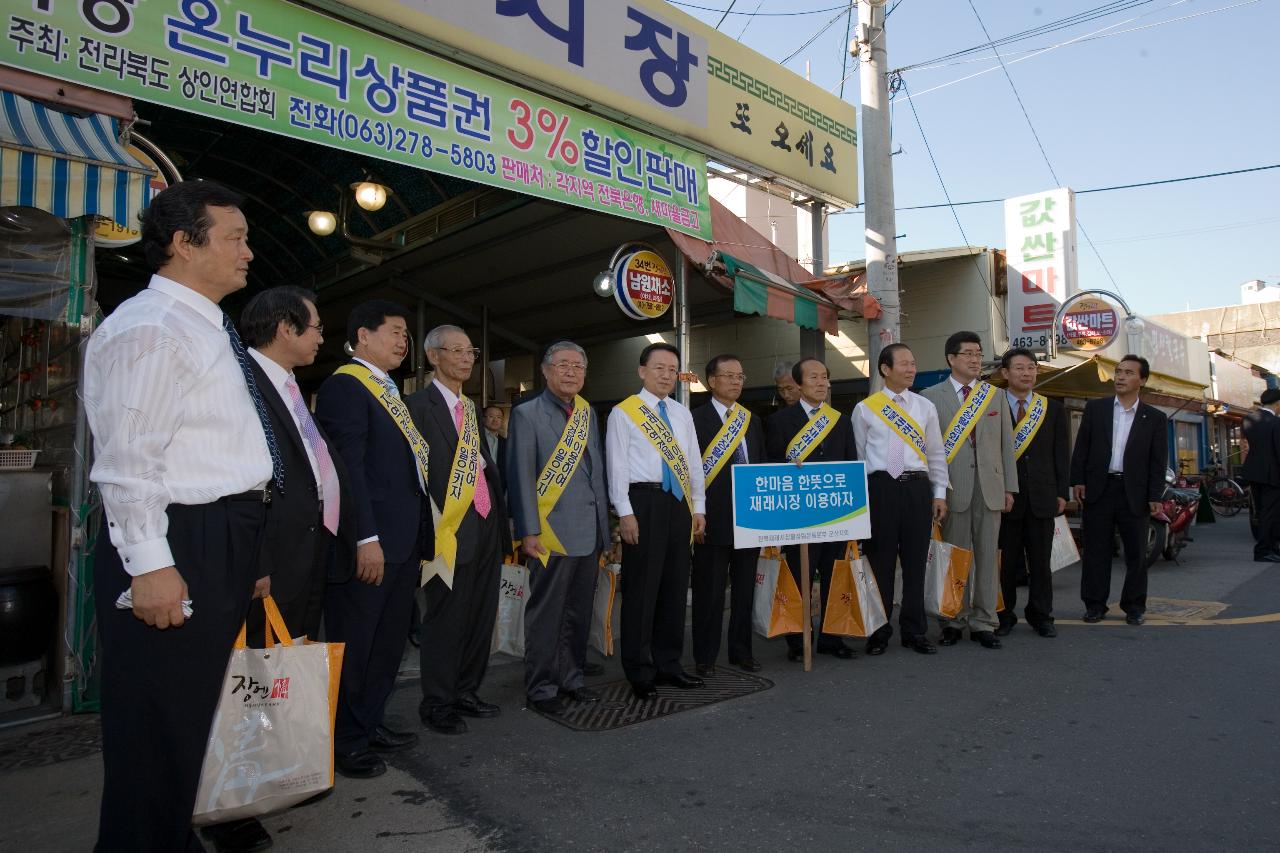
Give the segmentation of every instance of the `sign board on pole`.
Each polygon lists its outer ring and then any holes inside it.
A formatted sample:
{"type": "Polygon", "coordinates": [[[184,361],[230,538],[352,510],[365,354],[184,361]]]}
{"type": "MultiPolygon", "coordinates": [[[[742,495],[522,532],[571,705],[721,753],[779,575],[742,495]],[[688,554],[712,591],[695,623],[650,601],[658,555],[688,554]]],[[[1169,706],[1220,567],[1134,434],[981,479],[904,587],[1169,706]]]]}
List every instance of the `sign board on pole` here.
{"type": "Polygon", "coordinates": [[[789,463],[736,465],[732,469],[734,548],[749,548],[870,538],[870,525],[865,462],[843,461],[807,463],[801,466],[789,463]]]}
{"type": "Polygon", "coordinates": [[[1048,351],[1055,314],[1065,299],[1077,292],[1076,228],[1073,191],[1067,187],[1005,200],[1006,277],[1008,335],[1010,347],[1023,347],[1036,351],[1048,351]]]}
{"type": "Polygon", "coordinates": [[[674,279],[669,268],[662,257],[651,250],[643,249],[626,254],[619,260],[614,273],[614,291],[616,300],[625,315],[635,320],[649,320],[659,318],[668,311],[673,301],[674,279]]]}
{"type": "Polygon", "coordinates": [[[1108,302],[1103,299],[1090,296],[1073,301],[1063,314],[1061,322],[1060,334],[1069,346],[1081,351],[1092,351],[1106,348],[1114,339],[1119,330],[1120,324],[1119,312],[1108,302]]]}

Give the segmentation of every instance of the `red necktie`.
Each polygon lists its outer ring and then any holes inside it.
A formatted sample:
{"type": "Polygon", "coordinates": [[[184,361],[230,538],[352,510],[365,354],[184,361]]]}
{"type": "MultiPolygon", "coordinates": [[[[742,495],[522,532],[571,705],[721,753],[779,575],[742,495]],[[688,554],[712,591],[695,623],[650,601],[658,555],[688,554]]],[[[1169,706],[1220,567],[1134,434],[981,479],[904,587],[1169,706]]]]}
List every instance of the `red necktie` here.
{"type": "MultiPolygon", "coordinates": [[[[966,384],[961,387],[963,401],[967,402],[967,400],[971,392],[971,386],[966,384]]],[[[976,447],[976,442],[975,438],[976,434],[976,423],[969,435],[969,443],[976,447]]]]}

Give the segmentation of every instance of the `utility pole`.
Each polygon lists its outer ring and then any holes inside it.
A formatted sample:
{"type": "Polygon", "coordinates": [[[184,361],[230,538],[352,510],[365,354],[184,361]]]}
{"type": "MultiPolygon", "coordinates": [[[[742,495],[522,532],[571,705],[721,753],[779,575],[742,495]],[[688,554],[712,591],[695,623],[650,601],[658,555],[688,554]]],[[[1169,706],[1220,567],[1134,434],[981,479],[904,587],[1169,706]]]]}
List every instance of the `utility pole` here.
{"type": "Polygon", "coordinates": [[[869,391],[874,392],[882,386],[877,365],[883,347],[901,340],[896,226],[890,144],[887,50],[885,28],[885,0],[864,0],[858,4],[859,24],[856,42],[849,48],[862,63],[860,71],[861,103],[861,136],[859,140],[862,149],[866,248],[866,274],[869,293],[879,301],[882,311],[881,317],[868,322],[868,357],[869,391]]]}

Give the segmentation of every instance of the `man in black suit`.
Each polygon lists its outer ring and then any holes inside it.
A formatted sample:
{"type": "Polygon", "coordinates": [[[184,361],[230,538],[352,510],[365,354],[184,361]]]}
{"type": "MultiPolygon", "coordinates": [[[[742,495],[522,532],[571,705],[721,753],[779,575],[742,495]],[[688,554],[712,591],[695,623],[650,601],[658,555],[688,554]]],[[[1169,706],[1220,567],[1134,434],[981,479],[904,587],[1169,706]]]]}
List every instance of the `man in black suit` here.
{"type": "Polygon", "coordinates": [[[1028,599],[1024,614],[1028,623],[1042,637],[1056,637],[1052,609],[1052,576],[1050,565],[1055,517],[1064,511],[1069,494],[1070,435],[1066,412],[1061,403],[1033,393],[1038,370],[1035,357],[1028,349],[1014,348],[1004,354],[1001,364],[1014,434],[1014,451],[1019,486],[1012,508],[1001,517],[999,542],[1004,561],[1001,579],[1004,609],[998,612],[999,626],[994,633],[1000,636],[1008,635],[1016,623],[1017,584],[1015,574],[1010,567],[1016,557],[1025,553],[1028,572],[1028,599]]]}
{"type": "Polygon", "coordinates": [[[1167,417],[1157,409],[1138,400],[1140,391],[1151,373],[1147,359],[1128,354],[1116,365],[1114,378],[1115,396],[1090,401],[1085,407],[1071,461],[1071,481],[1076,499],[1083,505],[1083,535],[1084,543],[1081,594],[1086,610],[1083,621],[1094,624],[1104,619],[1110,592],[1113,530],[1120,532],[1127,572],[1120,600],[1128,624],[1141,625],[1145,620],[1147,576],[1144,560],[1150,516],[1160,510],[1168,455],[1167,417]]]}
{"type": "Polygon", "coordinates": [[[353,351],[353,360],[324,381],[317,395],[316,418],[337,447],[349,474],[349,489],[356,518],[356,566],[354,575],[328,585],[324,609],[327,640],[346,644],[335,732],[335,767],[347,777],[373,777],[386,771],[379,753],[407,748],[418,741],[415,733],[393,731],[382,723],[386,704],[393,689],[410,624],[413,599],[422,560],[433,556],[434,531],[425,493],[428,448],[412,422],[389,371],[398,368],[408,351],[407,310],[391,301],[375,300],[355,306],[347,320],[347,341],[353,351]]]}
{"type": "Polygon", "coordinates": [[[1261,394],[1259,408],[1245,417],[1242,427],[1247,446],[1247,455],[1240,469],[1240,478],[1250,483],[1255,525],[1254,561],[1280,563],[1280,415],[1280,389],[1268,389],[1261,394]]]}
{"type": "MultiPolygon", "coordinates": [[[[830,388],[827,366],[816,358],[806,358],[796,363],[792,369],[792,378],[800,389],[800,400],[771,416],[766,423],[766,450],[770,462],[820,462],[857,460],[857,451],[850,418],[836,411],[825,402],[830,388]],[[810,444],[803,444],[801,437],[812,423],[819,420],[832,423],[824,436],[810,444]]],[[[827,542],[809,545],[810,561],[814,576],[821,581],[822,597],[820,614],[825,614],[833,564],[845,551],[847,542],[827,542]]],[[[816,652],[850,660],[856,653],[837,636],[823,633],[817,639],[816,652]]],[[[800,559],[799,546],[788,546],[784,550],[789,567],[799,586],[800,559]]],[[[789,661],[798,661],[803,659],[803,642],[800,635],[787,635],[789,661]]]]}
{"type": "Polygon", "coordinates": [[[726,575],[730,581],[731,599],[728,639],[728,663],[754,673],[762,668],[752,654],[752,614],[755,578],[759,554],[759,548],[735,549],[733,537],[731,469],[733,465],[766,462],[764,430],[759,421],[738,404],[745,378],[740,358],[727,354],[713,357],[706,367],[707,382],[712,394],[711,400],[691,412],[702,455],[702,464],[706,487],[707,530],[697,538],[692,560],[692,630],[693,652],[698,676],[713,676],[721,642],[726,575]]]}
{"type": "Polygon", "coordinates": [[[504,417],[502,408],[493,404],[484,408],[483,414],[484,440],[491,459],[498,464],[501,471],[506,472],[507,448],[507,438],[501,434],[504,417]]]}
{"type": "MultiPolygon", "coordinates": [[[[313,362],[324,337],[312,292],[284,285],[255,294],[240,314],[239,326],[253,372],[279,446],[287,488],[274,494],[262,545],[257,593],[272,596],[292,636],[316,638],[320,627],[326,573],[334,543],[338,543],[332,570],[350,576],[355,563],[354,510],[345,486],[346,472],[339,455],[312,417],[292,371],[313,362]]],[[[255,817],[205,827],[203,833],[220,853],[262,850],[272,845],[271,837],[255,817]]],[[[265,611],[257,597],[251,602],[247,619],[247,637],[251,647],[263,647],[265,611]]]]}
{"type": "Polygon", "coordinates": [[[407,398],[413,421],[432,447],[433,459],[428,485],[433,511],[439,513],[436,529],[436,558],[424,574],[421,639],[421,683],[423,698],[418,712],[424,725],[441,734],[463,734],[467,727],[458,714],[480,718],[498,716],[500,708],[479,698],[478,692],[487,667],[497,607],[502,557],[510,551],[510,535],[500,472],[485,443],[474,405],[462,391],[480,354],[465,332],[456,326],[442,325],[428,333],[424,347],[435,374],[431,384],[407,398]]]}

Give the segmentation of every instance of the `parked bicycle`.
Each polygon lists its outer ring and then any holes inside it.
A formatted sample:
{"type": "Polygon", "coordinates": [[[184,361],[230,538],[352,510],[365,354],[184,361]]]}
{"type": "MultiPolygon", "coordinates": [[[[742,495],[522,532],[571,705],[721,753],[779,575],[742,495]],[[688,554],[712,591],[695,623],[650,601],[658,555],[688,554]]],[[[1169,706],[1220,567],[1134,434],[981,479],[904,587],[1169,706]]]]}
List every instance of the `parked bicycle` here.
{"type": "Polygon", "coordinates": [[[1228,517],[1237,515],[1240,511],[1248,509],[1250,505],[1249,486],[1215,470],[1206,471],[1206,493],[1213,509],[1219,516],[1228,517]]]}

